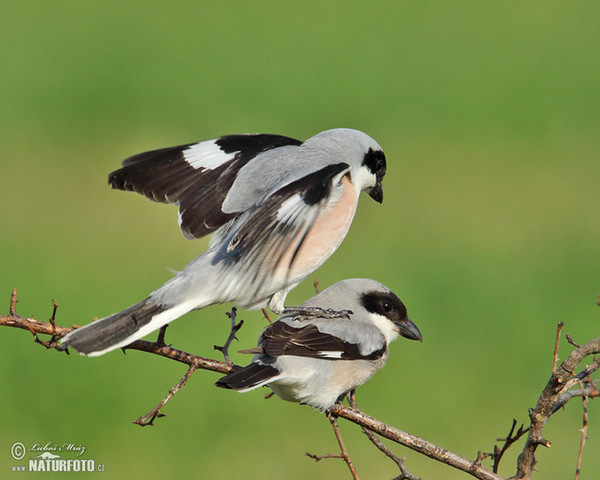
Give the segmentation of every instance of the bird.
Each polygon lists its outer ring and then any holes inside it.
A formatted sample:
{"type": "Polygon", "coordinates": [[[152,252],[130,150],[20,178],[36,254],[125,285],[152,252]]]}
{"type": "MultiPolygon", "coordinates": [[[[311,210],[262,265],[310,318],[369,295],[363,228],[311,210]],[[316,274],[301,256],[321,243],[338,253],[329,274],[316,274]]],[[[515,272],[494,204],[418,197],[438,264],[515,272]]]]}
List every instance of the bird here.
{"type": "Polygon", "coordinates": [[[246,392],[264,386],[271,388],[275,394],[284,400],[308,405],[320,411],[329,411],[338,400],[370,379],[387,361],[389,350],[389,344],[399,336],[409,339],[422,341],[422,335],[417,326],[409,319],[405,305],[390,289],[375,280],[359,278],[344,280],[334,284],[305,302],[303,306],[313,306],[328,309],[348,309],[352,312],[348,317],[324,318],[316,316],[284,315],[265,329],[260,336],[256,348],[240,351],[255,354],[250,364],[233,371],[216,382],[216,386],[241,392],[246,392]]]}
{"type": "Polygon", "coordinates": [[[387,170],[386,158],[381,146],[367,134],[355,129],[337,128],[320,132],[303,142],[289,137],[271,134],[228,135],[215,139],[140,153],[124,160],[122,167],[109,175],[109,184],[116,189],[137,192],[154,201],[178,205],[179,228],[187,239],[196,239],[211,233],[208,249],[146,298],[123,310],[74,330],[62,339],[62,346],[71,346],[82,355],[97,356],[127,345],[191,311],[215,304],[233,302],[236,306],[248,309],[269,308],[279,315],[286,310],[284,303],[288,293],[329,258],[345,238],[354,217],[362,190],[380,204],[383,200],[382,180],[387,170]]]}

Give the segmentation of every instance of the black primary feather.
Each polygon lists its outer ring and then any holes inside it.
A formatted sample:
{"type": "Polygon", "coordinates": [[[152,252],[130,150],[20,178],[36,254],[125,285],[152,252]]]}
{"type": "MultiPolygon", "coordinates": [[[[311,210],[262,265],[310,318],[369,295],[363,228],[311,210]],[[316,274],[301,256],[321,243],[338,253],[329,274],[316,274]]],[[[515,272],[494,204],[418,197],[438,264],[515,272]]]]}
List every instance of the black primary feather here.
{"type": "Polygon", "coordinates": [[[125,160],[122,168],[109,174],[109,184],[116,189],[138,192],[153,201],[178,204],[180,208],[181,230],[187,238],[200,238],[212,232],[239,214],[239,212],[225,213],[220,208],[240,169],[260,153],[275,148],[287,145],[301,145],[300,141],[289,137],[265,134],[232,135],[219,138],[214,142],[224,154],[234,154],[232,159],[212,169],[195,168],[185,159],[184,152],[197,144],[188,144],[140,153],[125,160]]]}
{"type": "Polygon", "coordinates": [[[264,382],[269,379],[279,375],[280,372],[275,368],[271,366],[256,363],[252,363],[246,367],[237,370],[225,376],[214,384],[218,387],[236,390],[241,390],[252,387],[264,382]]]}

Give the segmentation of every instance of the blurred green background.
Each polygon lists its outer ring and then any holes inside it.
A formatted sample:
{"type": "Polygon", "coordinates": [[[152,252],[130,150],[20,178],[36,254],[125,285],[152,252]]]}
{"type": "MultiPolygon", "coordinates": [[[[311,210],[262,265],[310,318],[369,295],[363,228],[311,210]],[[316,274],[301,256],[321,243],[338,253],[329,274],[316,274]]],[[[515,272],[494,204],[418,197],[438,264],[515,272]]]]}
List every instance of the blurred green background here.
{"type": "MultiPolygon", "coordinates": [[[[314,276],[324,287],[344,278],[372,277],[388,285],[403,299],[425,338],[422,344],[400,340],[393,344],[388,365],[358,392],[358,404],[369,414],[469,458],[493,448],[496,438],[506,435],[513,417],[523,423],[550,375],[556,323],[582,343],[599,336],[600,248],[600,4],[596,2],[486,2],[474,1],[302,2],[10,1],[4,1],[0,18],[2,215],[0,292],[7,312],[11,289],[19,288],[18,313],[46,321],[56,298],[59,325],[84,324],[137,302],[206,248],[207,241],[185,241],[177,228],[176,209],[108,188],[106,175],[128,156],[145,150],[244,132],[278,133],[303,139],[330,127],[353,127],[369,133],[384,147],[389,163],[383,206],[364,196],[347,240],[314,276]]],[[[263,397],[266,390],[242,395],[214,388],[215,373],[199,371],[163,410],[167,417],[144,429],[129,423],[152,408],[185,373],[185,366],[139,352],[115,353],[92,359],[43,350],[25,332],[3,327],[0,331],[0,476],[26,478],[28,474],[12,473],[11,444],[75,443],[87,447],[84,457],[105,464],[109,478],[261,478],[314,479],[349,478],[345,464],[334,459],[314,464],[303,452],[334,453],[337,447],[326,418],[309,408],[263,397]]],[[[575,470],[582,415],[581,402],[575,401],[551,420],[545,432],[553,449],[539,451],[536,479],[571,479],[575,470]]],[[[218,358],[211,348],[227,337],[226,305],[192,313],[170,327],[166,340],[181,349],[218,358]]],[[[396,467],[372,447],[356,425],[342,422],[342,432],[361,479],[392,478],[396,467]]],[[[412,473],[426,478],[460,479],[467,476],[396,445],[391,445],[412,473]]],[[[600,467],[600,412],[596,401],[591,401],[589,435],[583,459],[583,478],[595,478],[600,467]]],[[[265,323],[258,312],[239,312],[246,323],[234,348],[250,348],[265,323]]],[[[298,304],[313,294],[310,278],[288,296],[288,304],[298,304]]],[[[510,477],[522,441],[507,453],[501,473],[510,477]]],[[[560,357],[564,359],[571,349],[563,340],[560,357]]],[[[238,364],[249,359],[236,354],[238,364]]]]}

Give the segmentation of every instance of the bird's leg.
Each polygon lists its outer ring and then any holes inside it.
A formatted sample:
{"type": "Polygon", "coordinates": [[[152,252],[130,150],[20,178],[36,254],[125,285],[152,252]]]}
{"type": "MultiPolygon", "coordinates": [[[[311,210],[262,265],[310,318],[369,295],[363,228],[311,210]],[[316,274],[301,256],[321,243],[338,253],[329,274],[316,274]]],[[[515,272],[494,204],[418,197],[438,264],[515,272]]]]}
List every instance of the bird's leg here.
{"type": "Polygon", "coordinates": [[[356,391],[354,388],[347,393],[347,396],[350,407],[355,408],[357,408],[356,399],[356,391]]]}
{"type": "Polygon", "coordinates": [[[350,310],[342,310],[326,309],[319,307],[313,307],[307,306],[305,307],[285,307],[283,310],[283,315],[297,315],[309,317],[313,318],[316,317],[320,317],[329,319],[336,318],[350,318],[350,316],[353,312],[350,310]]]}

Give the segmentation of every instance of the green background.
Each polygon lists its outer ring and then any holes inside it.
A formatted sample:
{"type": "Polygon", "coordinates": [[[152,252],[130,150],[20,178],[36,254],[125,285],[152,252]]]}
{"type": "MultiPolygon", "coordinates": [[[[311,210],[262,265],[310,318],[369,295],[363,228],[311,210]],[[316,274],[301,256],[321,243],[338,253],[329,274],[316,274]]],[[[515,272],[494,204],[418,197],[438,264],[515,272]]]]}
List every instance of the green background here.
{"type": "MultiPolygon", "coordinates": [[[[312,277],[325,286],[348,277],[372,277],[392,288],[404,301],[425,339],[421,344],[400,339],[392,345],[388,365],[358,391],[359,406],[373,416],[471,459],[508,432],[512,418],[525,422],[550,374],[557,321],[581,344],[600,335],[598,299],[600,265],[600,6],[598,2],[523,1],[253,2],[59,1],[3,1],[0,19],[0,151],[3,197],[0,242],[0,292],[7,313],[11,289],[19,288],[18,313],[46,321],[56,298],[59,325],[84,324],[137,302],[206,248],[206,240],[185,241],[177,228],[175,207],[154,204],[139,196],[109,189],[106,176],[126,157],[145,150],[245,132],[277,133],[305,139],[326,128],[349,127],[365,130],[383,146],[389,159],[382,206],[363,196],[348,238],[324,266],[288,296],[288,304],[298,304],[312,295],[312,277]]],[[[345,465],[336,459],[313,463],[303,453],[336,453],[336,443],[324,416],[306,407],[263,397],[266,390],[240,394],[212,387],[218,375],[200,370],[168,405],[155,427],[141,428],[129,423],[151,409],[184,374],[185,366],[140,352],[116,353],[93,359],[43,350],[27,332],[4,328],[0,332],[0,477],[28,477],[12,472],[11,444],[77,443],[87,447],[84,457],[106,465],[107,473],[87,475],[108,478],[349,478],[345,465]]],[[[552,450],[540,449],[536,478],[561,479],[574,476],[582,418],[581,402],[577,399],[551,420],[545,432],[552,450]]],[[[167,341],[182,349],[209,356],[227,335],[226,305],[188,314],[169,328],[167,341]]],[[[372,447],[356,425],[342,422],[342,432],[361,479],[392,478],[397,468],[372,447]]],[[[391,445],[412,473],[428,479],[468,477],[397,445],[391,445]]],[[[595,478],[600,467],[600,414],[596,400],[590,403],[589,436],[583,458],[583,478],[595,478]]],[[[258,312],[239,312],[246,323],[234,348],[250,348],[265,323],[258,312]]],[[[511,476],[522,441],[508,452],[500,473],[511,476]]],[[[563,340],[560,355],[563,360],[571,349],[563,340]]]]}

